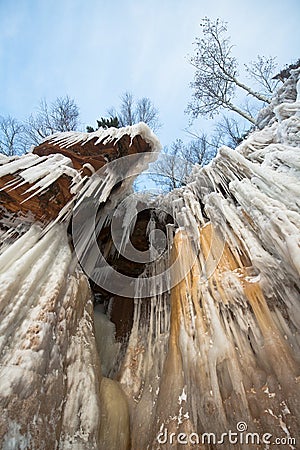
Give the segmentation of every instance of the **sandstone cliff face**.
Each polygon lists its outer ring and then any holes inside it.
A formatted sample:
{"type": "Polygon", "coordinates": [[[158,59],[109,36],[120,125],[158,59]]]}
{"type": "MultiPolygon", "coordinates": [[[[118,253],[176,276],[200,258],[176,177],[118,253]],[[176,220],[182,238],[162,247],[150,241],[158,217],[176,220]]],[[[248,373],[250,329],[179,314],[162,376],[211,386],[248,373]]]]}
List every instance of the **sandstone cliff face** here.
{"type": "Polygon", "coordinates": [[[296,70],[278,93],[270,108],[260,115],[261,130],[253,132],[236,150],[223,147],[209,166],[194,171],[188,186],[154,200],[128,191],[132,176],[149,162],[140,163],[134,154],[156,151],[160,145],[146,127],[106,132],[106,136],[66,134],[55,136],[28,155],[16,160],[1,160],[2,244],[0,257],[1,279],[1,339],[0,388],[1,416],[0,431],[3,449],[164,449],[175,448],[232,449],[297,448],[299,424],[299,333],[300,315],[299,294],[300,192],[299,173],[300,93],[298,89],[300,72],[296,70]],[[49,161],[59,168],[50,174],[49,161]],[[100,168],[100,179],[92,173],[100,168]],[[99,306],[93,312],[95,298],[99,306]]]}

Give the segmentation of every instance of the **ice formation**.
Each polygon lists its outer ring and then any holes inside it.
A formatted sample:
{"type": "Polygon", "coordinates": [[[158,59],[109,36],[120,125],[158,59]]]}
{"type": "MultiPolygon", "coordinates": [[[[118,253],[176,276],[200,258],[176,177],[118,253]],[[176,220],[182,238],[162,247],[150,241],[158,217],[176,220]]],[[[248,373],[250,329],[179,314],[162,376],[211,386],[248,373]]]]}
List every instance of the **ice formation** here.
{"type": "Polygon", "coordinates": [[[26,210],[21,218],[12,206],[3,211],[0,262],[1,304],[0,433],[4,449],[131,449],[136,450],[182,448],[182,439],[190,439],[184,447],[206,449],[295,448],[300,427],[299,403],[300,251],[299,153],[300,135],[300,72],[298,68],[278,91],[270,106],[259,115],[257,128],[234,150],[223,146],[214,160],[204,168],[195,167],[187,186],[155,199],[129,191],[133,177],[149,163],[150,158],[138,165],[119,152],[126,150],[129,156],[140,149],[141,140],[132,152],[133,139],[142,139],[149,147],[141,152],[155,152],[160,148],[157,140],[145,126],[85,134],[72,133],[52,136],[40,156],[33,153],[17,159],[0,158],[1,176],[11,175],[2,188],[14,190],[25,181],[29,196],[47,193],[53,184],[66,176],[73,193],[66,200],[56,218],[40,222],[26,210]],[[107,145],[114,145],[126,135],[128,139],[120,148],[112,147],[108,159],[123,157],[124,165],[109,163],[99,171],[90,158],[78,163],[65,149],[80,152],[80,147],[103,144],[99,151],[107,153],[107,145]],[[250,446],[244,439],[248,432],[260,437],[269,433],[268,441],[250,446]],[[239,434],[238,444],[228,441],[228,430],[239,434]],[[93,299],[100,303],[93,311],[93,299]]]}

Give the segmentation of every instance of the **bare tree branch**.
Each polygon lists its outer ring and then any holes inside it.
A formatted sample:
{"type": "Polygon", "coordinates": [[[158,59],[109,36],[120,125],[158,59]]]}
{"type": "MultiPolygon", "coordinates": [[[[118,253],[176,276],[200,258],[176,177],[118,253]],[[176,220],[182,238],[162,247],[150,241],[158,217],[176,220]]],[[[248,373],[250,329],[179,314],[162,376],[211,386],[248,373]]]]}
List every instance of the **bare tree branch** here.
{"type": "Polygon", "coordinates": [[[24,126],[14,118],[9,116],[5,117],[0,117],[0,153],[5,154],[6,156],[21,155],[24,151],[23,144],[24,126]]]}
{"type": "Polygon", "coordinates": [[[278,83],[278,81],[273,80],[272,77],[275,71],[277,66],[275,57],[269,57],[269,58],[262,56],[258,55],[256,60],[252,61],[248,64],[245,64],[245,67],[250,77],[256,81],[262,88],[265,94],[268,95],[272,94],[278,83]]]}
{"type": "Polygon", "coordinates": [[[67,96],[63,97],[59,97],[49,106],[46,100],[42,99],[40,102],[39,109],[35,115],[31,114],[25,125],[25,144],[28,148],[32,145],[37,145],[46,137],[56,132],[72,131],[78,129],[79,125],[79,110],[74,100],[67,96]]]}
{"type": "Polygon", "coordinates": [[[247,130],[244,123],[244,127],[243,125],[233,117],[223,116],[222,120],[218,121],[215,127],[215,131],[214,135],[218,142],[218,146],[225,145],[230,147],[234,149],[239,145],[243,138],[247,130]]]}
{"type": "Polygon", "coordinates": [[[164,190],[170,191],[176,188],[186,185],[190,176],[192,169],[195,164],[204,165],[208,163],[216,154],[216,148],[208,142],[206,135],[204,134],[198,137],[187,144],[184,144],[182,140],[178,139],[174,142],[172,144],[170,148],[165,148],[163,153],[153,165],[152,163],[151,172],[148,177],[166,189],[164,190]]]}
{"type": "Polygon", "coordinates": [[[161,126],[159,119],[159,111],[153,104],[149,98],[144,97],[135,101],[133,94],[129,92],[125,92],[121,97],[121,103],[119,109],[113,108],[107,109],[110,119],[117,118],[119,126],[123,127],[128,125],[132,125],[139,122],[143,122],[147,124],[153,131],[157,131],[161,126]]]}
{"type": "Polygon", "coordinates": [[[215,22],[206,17],[201,24],[203,34],[203,38],[197,38],[195,42],[195,55],[189,59],[195,70],[194,80],[191,84],[193,91],[193,100],[189,104],[187,110],[194,118],[201,116],[206,116],[213,118],[223,108],[233,111],[252,123],[255,123],[255,118],[238,106],[233,101],[237,88],[256,99],[265,103],[270,103],[270,98],[265,94],[266,90],[268,94],[273,85],[270,80],[274,59],[261,58],[256,64],[249,65],[248,71],[263,88],[263,92],[259,92],[244,83],[239,79],[238,68],[238,63],[235,57],[232,56],[232,46],[227,35],[227,24],[217,19],[215,22]]]}

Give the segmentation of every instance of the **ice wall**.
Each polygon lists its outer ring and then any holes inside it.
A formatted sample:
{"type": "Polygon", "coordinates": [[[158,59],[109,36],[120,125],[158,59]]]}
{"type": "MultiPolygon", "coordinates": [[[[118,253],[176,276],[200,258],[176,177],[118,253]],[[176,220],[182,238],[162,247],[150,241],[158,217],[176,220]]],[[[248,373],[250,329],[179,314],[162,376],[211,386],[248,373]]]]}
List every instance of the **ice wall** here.
{"type": "MultiPolygon", "coordinates": [[[[299,151],[300,129],[298,80],[300,72],[296,70],[277,94],[269,108],[260,115],[258,127],[237,149],[221,148],[216,158],[205,168],[196,167],[187,186],[152,201],[145,197],[127,196],[132,179],[145,166],[134,167],[127,180],[109,166],[97,177],[76,171],[67,156],[61,155],[37,157],[33,154],[21,159],[0,161],[4,177],[16,175],[9,188],[24,182],[34,185],[30,195],[39,191],[46,192],[60,178],[59,172],[66,176],[74,189],[73,197],[46,227],[30,218],[5,216],[2,222],[0,256],[1,318],[0,404],[1,408],[0,434],[3,448],[42,449],[91,449],[134,450],[183,448],[182,439],[193,438],[185,447],[207,449],[298,448],[293,439],[299,439],[299,272],[300,268],[299,247],[299,151]],[[126,275],[134,287],[117,291],[115,273],[101,266],[102,276],[107,282],[96,295],[106,297],[102,312],[94,319],[93,298],[90,286],[93,268],[98,262],[98,245],[110,264],[122,270],[126,264],[126,275]],[[238,423],[244,425],[244,433],[270,434],[269,442],[250,444],[242,440],[238,423]],[[142,229],[146,229],[148,262],[144,262],[142,250],[133,254],[132,241],[144,246],[142,229]],[[239,442],[220,441],[222,433],[239,431],[239,442]],[[131,307],[133,314],[122,336],[118,326],[131,307]],[[95,212],[93,218],[97,234],[87,232],[86,224],[89,211],[95,212]],[[141,203],[147,203],[150,213],[137,215],[141,203]],[[80,220],[70,232],[69,221],[71,214],[80,220]],[[121,259],[129,247],[136,260],[121,259]],[[166,233],[165,240],[156,237],[155,230],[166,233]],[[94,329],[96,321],[99,327],[97,348],[94,329]],[[119,212],[114,226],[110,229],[115,211],[119,212]],[[122,303],[122,314],[117,310],[122,303]]],[[[123,131],[98,132],[99,136],[73,133],[53,136],[54,145],[69,148],[90,144],[99,138],[113,143],[127,133],[134,140],[138,135],[149,141],[152,151],[160,146],[144,125],[123,131]]]]}
{"type": "Polygon", "coordinates": [[[100,372],[92,329],[93,306],[91,292],[85,276],[79,269],[72,271],[72,256],[66,235],[64,225],[57,225],[41,239],[41,228],[33,226],[1,254],[1,322],[0,326],[1,340],[0,391],[1,415],[0,427],[1,445],[3,449],[29,449],[58,448],[58,443],[68,443],[60,448],[83,448],[90,449],[90,443],[96,446],[98,438],[98,423],[100,413],[98,395],[100,380],[100,372]],[[85,436],[89,436],[89,445],[85,436]]]}
{"type": "MultiPolygon", "coordinates": [[[[299,439],[299,360],[300,292],[299,273],[300,216],[299,150],[300,121],[296,87],[299,74],[299,69],[278,94],[269,125],[253,133],[235,150],[225,147],[221,148],[216,158],[204,169],[196,169],[188,186],[155,201],[156,221],[163,221],[164,215],[159,216],[159,209],[170,211],[177,225],[164,255],[148,266],[141,278],[141,294],[143,279],[161,273],[181,280],[167,292],[142,299],[136,294],[133,324],[127,350],[117,377],[131,402],[132,449],[183,448],[176,438],[181,433],[190,434],[221,433],[230,430],[237,431],[237,423],[244,420],[250,433],[270,433],[281,440],[276,448],[296,448],[295,439],[299,439]],[[180,260],[179,269],[184,275],[166,271],[175,258],[180,260]],[[161,445],[157,439],[159,432],[167,433],[168,441],[161,445]],[[192,268],[185,272],[184,266],[192,268]],[[286,102],[285,91],[289,94],[286,102]]],[[[217,445],[213,448],[251,448],[245,442],[237,444],[228,443],[217,445]]],[[[211,448],[207,442],[202,448],[211,448]]]]}

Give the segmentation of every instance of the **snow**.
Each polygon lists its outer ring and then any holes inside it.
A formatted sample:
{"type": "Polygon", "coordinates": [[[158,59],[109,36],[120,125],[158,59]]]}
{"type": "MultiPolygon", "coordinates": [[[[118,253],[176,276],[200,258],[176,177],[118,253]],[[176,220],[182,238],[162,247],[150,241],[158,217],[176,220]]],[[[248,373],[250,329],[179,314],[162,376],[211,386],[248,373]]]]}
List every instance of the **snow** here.
{"type": "Polygon", "coordinates": [[[31,447],[31,438],[29,435],[28,437],[23,435],[20,430],[21,429],[21,425],[13,421],[9,423],[9,430],[8,435],[5,436],[3,441],[2,444],[2,449],[5,450],[14,450],[17,448],[20,450],[25,450],[31,447]],[[12,437],[9,436],[14,436],[12,437]]]}
{"type": "Polygon", "coordinates": [[[9,450],[14,444],[21,448],[43,448],[45,442],[54,448],[55,432],[58,422],[62,428],[62,434],[71,434],[75,442],[83,442],[93,435],[96,443],[96,426],[99,410],[96,393],[97,385],[95,378],[94,355],[95,341],[90,332],[92,325],[92,304],[86,279],[78,269],[72,272],[72,256],[65,225],[57,224],[43,235],[42,228],[34,225],[1,254],[0,260],[1,270],[0,278],[1,296],[0,350],[2,354],[0,369],[0,397],[8,402],[25,398],[28,404],[33,403],[38,416],[39,426],[35,425],[30,417],[23,416],[26,423],[26,433],[18,433],[20,428],[24,429],[24,424],[14,425],[14,421],[8,421],[9,427],[3,441],[9,450]],[[39,437],[39,447],[34,447],[36,429],[45,426],[44,434],[39,437]],[[47,389],[55,389],[53,397],[47,396],[47,389]],[[79,415],[74,418],[74,412],[80,404],[79,415]],[[67,400],[63,397],[65,388],[69,393],[67,400]],[[83,303],[79,308],[77,303],[82,297],[83,303]],[[64,367],[68,367],[69,371],[65,374],[64,367]],[[44,412],[39,411],[40,407],[44,412]]]}
{"type": "Polygon", "coordinates": [[[101,363],[101,368],[103,376],[109,376],[110,371],[113,367],[118,353],[120,349],[121,344],[116,342],[115,337],[115,325],[109,320],[107,316],[103,311],[102,305],[97,305],[94,309],[94,318],[95,334],[97,346],[101,363]]]}
{"type": "Polygon", "coordinates": [[[181,394],[178,399],[180,406],[182,402],[186,402],[187,398],[187,396],[185,390],[186,387],[184,387],[181,394]]]}
{"type": "Polygon", "coordinates": [[[71,159],[60,154],[56,154],[47,156],[40,157],[37,155],[30,153],[17,159],[10,159],[0,167],[0,176],[11,175],[17,175],[16,179],[12,182],[7,183],[4,187],[7,188],[15,189],[27,183],[31,185],[24,193],[25,194],[32,192],[32,194],[24,198],[24,202],[46,191],[48,187],[54,183],[63,175],[65,175],[71,178],[71,190],[74,192],[78,191],[78,187],[82,185],[82,178],[79,172],[73,168],[71,159]]]}
{"type": "Polygon", "coordinates": [[[94,132],[89,133],[79,132],[71,132],[57,133],[46,138],[44,142],[50,142],[59,145],[63,148],[67,148],[77,144],[83,145],[90,141],[95,139],[94,146],[100,143],[107,144],[113,142],[117,142],[126,135],[130,136],[131,142],[137,136],[141,136],[150,146],[152,152],[159,152],[161,148],[161,144],[149,127],[145,123],[141,122],[140,123],[122,128],[117,128],[111,127],[106,129],[100,128],[94,132]]]}

